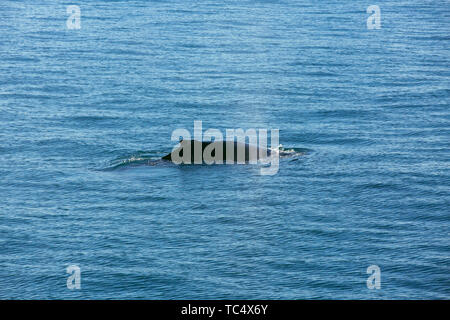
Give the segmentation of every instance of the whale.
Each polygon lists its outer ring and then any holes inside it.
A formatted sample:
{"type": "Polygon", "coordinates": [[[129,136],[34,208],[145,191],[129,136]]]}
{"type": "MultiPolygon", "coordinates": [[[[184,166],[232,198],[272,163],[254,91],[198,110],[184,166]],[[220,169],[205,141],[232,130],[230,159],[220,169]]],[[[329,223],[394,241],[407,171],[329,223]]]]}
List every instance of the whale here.
{"type": "Polygon", "coordinates": [[[256,163],[260,160],[265,160],[269,158],[272,153],[270,149],[265,148],[250,144],[234,141],[209,141],[187,140],[181,140],[178,145],[173,148],[172,152],[162,157],[163,160],[171,161],[178,164],[204,164],[202,163],[210,164],[214,163],[219,164],[230,164],[235,163],[239,164],[256,163]]]}

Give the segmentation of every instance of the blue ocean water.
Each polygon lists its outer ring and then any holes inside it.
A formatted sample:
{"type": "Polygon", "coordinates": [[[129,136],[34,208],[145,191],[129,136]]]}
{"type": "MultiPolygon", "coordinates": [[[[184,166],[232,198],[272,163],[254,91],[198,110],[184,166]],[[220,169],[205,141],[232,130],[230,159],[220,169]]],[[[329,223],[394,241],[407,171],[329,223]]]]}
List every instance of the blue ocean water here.
{"type": "Polygon", "coordinates": [[[449,55],[450,5],[448,1],[266,1],[60,1],[2,0],[0,6],[0,299],[450,299],[450,170],[449,55]],[[151,162],[172,149],[171,132],[177,128],[193,129],[193,120],[203,120],[203,128],[280,128],[280,142],[285,149],[309,150],[297,158],[281,158],[279,173],[263,177],[255,166],[178,166],[151,162]],[[374,3],[381,7],[381,30],[368,30],[366,8],[374,3]],[[81,290],[68,290],[66,267],[74,264],[81,268],[81,290]],[[81,30],[68,29],[66,7],[75,4],[81,8],[81,30]],[[377,264],[381,271],[381,289],[367,289],[368,266],[377,264]]]}

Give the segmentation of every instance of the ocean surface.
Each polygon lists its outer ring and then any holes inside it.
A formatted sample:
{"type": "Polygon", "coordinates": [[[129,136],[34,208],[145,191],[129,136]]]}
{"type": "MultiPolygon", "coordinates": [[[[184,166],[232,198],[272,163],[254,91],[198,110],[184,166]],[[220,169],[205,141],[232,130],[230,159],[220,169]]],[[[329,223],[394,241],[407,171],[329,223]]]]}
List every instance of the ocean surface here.
{"type": "Polygon", "coordinates": [[[450,299],[450,293],[450,3],[446,1],[265,1],[21,1],[1,0],[0,13],[0,299],[450,299]],[[179,127],[192,131],[194,120],[202,120],[204,129],[251,128],[279,128],[281,149],[290,150],[296,155],[281,158],[277,175],[261,176],[258,165],[176,165],[157,160],[172,150],[171,132],[179,127]],[[375,3],[381,8],[381,29],[368,30],[366,8],[375,3]],[[81,6],[81,29],[67,28],[67,5],[81,6]],[[80,266],[81,289],[67,289],[68,265],[80,266]],[[381,289],[367,288],[368,266],[380,266],[381,289]]]}

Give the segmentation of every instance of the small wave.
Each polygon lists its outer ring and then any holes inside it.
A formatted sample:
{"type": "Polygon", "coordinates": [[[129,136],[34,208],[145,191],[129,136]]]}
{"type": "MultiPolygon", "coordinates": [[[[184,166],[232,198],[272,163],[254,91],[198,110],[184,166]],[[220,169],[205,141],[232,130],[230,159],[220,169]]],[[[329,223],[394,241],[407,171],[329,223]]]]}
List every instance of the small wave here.
{"type": "Polygon", "coordinates": [[[153,166],[158,164],[162,162],[160,155],[153,152],[141,151],[137,152],[127,156],[119,157],[111,161],[110,162],[107,167],[102,169],[106,171],[114,170],[122,168],[142,166],[153,166]]]}
{"type": "Polygon", "coordinates": [[[296,157],[305,155],[311,152],[312,150],[305,148],[284,148],[283,145],[280,144],[278,147],[274,148],[270,148],[271,152],[272,151],[278,152],[280,157],[296,157]]]}

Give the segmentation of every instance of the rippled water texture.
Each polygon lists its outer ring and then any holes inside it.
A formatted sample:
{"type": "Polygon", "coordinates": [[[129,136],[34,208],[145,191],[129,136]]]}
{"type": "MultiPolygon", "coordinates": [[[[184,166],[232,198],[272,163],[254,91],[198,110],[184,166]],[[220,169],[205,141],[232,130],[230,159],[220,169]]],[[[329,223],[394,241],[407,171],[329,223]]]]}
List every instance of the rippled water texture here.
{"type": "Polygon", "coordinates": [[[381,30],[366,29],[369,2],[341,1],[199,1],[82,1],[80,31],[66,28],[68,1],[0,1],[0,10],[0,298],[93,299],[239,299],[270,298],[297,299],[450,298],[449,157],[450,120],[449,111],[449,3],[445,1],[376,1],[381,9],[381,30]],[[280,171],[274,176],[260,176],[258,166],[178,166],[157,160],[172,149],[171,132],[177,128],[193,129],[193,120],[203,120],[203,128],[280,128],[280,142],[286,150],[305,150],[301,156],[280,158],[280,171]],[[68,290],[66,266],[74,264],[81,268],[81,290],[68,290]],[[369,290],[366,284],[370,264],[381,268],[381,290],[369,290]]]}

